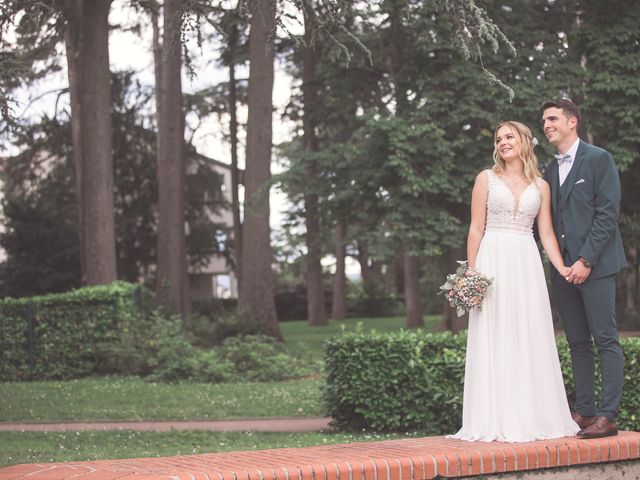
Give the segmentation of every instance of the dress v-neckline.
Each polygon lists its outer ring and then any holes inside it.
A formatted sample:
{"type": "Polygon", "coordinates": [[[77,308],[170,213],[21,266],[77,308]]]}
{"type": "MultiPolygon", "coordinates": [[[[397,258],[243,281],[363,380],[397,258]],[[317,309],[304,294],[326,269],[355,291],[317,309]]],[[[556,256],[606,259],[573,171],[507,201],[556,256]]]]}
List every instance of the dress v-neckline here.
{"type": "Polygon", "coordinates": [[[491,170],[491,172],[500,183],[508,190],[512,197],[514,205],[513,206],[513,218],[515,218],[519,212],[520,200],[521,198],[526,192],[534,183],[534,181],[528,183],[526,187],[520,192],[518,196],[516,196],[509,186],[497,174],[491,170]]]}

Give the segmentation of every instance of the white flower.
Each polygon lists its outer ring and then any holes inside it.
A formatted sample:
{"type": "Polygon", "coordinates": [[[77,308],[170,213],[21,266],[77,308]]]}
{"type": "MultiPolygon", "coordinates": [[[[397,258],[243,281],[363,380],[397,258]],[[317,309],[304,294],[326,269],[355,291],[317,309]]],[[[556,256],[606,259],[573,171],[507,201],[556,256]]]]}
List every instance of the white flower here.
{"type": "Polygon", "coordinates": [[[534,147],[538,145],[538,141],[536,137],[533,137],[531,142],[534,147]]]}

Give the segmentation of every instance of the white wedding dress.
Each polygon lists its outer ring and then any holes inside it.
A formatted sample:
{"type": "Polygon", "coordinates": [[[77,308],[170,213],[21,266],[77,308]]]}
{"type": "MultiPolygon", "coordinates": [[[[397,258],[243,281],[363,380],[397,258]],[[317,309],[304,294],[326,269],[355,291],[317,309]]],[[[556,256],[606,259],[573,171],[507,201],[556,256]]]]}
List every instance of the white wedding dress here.
{"type": "Polygon", "coordinates": [[[450,437],[472,441],[490,441],[521,442],[575,435],[580,428],[572,419],[566,397],[556,345],[546,281],[540,255],[532,233],[532,228],[541,204],[541,197],[538,183],[531,183],[517,199],[504,182],[492,170],[486,170],[489,180],[486,227],[476,260],[476,270],[494,280],[480,308],[470,311],[465,374],[462,429],[450,437]]]}

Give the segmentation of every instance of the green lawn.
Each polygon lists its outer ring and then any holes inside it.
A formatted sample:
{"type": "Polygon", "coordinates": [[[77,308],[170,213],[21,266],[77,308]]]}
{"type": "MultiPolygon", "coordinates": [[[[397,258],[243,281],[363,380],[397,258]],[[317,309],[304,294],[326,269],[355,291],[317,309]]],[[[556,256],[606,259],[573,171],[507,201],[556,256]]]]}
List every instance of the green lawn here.
{"type": "Polygon", "coordinates": [[[171,384],[149,383],[141,379],[133,378],[102,378],[55,382],[0,383],[0,421],[13,422],[109,421],[222,419],[280,416],[322,416],[319,380],[300,380],[288,382],[228,384],[171,384]]]}
{"type": "MultiPolygon", "coordinates": [[[[319,416],[323,415],[320,390],[322,382],[319,378],[256,384],[168,384],[148,383],[138,378],[97,378],[58,382],[0,383],[0,422],[112,421],[141,420],[183,420],[249,418],[281,416],[319,416]]],[[[0,465],[23,463],[178,455],[239,450],[263,449],[367,441],[419,435],[414,433],[392,435],[333,433],[287,433],[174,431],[169,432],[104,431],[84,432],[0,432],[0,465]]],[[[331,321],[327,327],[309,327],[306,322],[283,322],[281,326],[288,348],[314,361],[323,359],[323,343],[330,336],[355,329],[362,322],[362,329],[383,332],[399,330],[405,325],[402,317],[368,319],[351,319],[340,322],[331,321]]],[[[426,329],[433,330],[440,319],[436,316],[426,317],[426,329]]]]}
{"type": "MultiPolygon", "coordinates": [[[[171,384],[149,383],[137,378],[97,378],[58,382],[36,382],[0,383],[0,421],[9,422],[113,421],[222,419],[285,416],[323,416],[322,405],[320,396],[321,376],[318,371],[318,378],[256,384],[171,384]]],[[[351,319],[339,322],[333,321],[326,327],[310,327],[305,321],[283,322],[281,326],[288,348],[314,361],[323,359],[323,344],[326,339],[343,331],[353,331],[360,323],[363,330],[392,331],[404,328],[404,319],[400,317],[367,319],[351,319]]],[[[440,317],[426,317],[426,328],[433,329],[440,317]]]]}
{"type": "Polygon", "coordinates": [[[150,457],[197,454],[204,453],[291,447],[370,441],[420,436],[414,432],[399,434],[295,433],[233,432],[180,431],[164,432],[143,432],[124,430],[118,431],[50,432],[0,432],[0,466],[24,463],[82,461],[105,459],[150,457]]]}
{"type": "MultiPolygon", "coordinates": [[[[330,321],[329,325],[320,327],[310,327],[306,321],[297,321],[281,322],[280,326],[287,345],[292,351],[304,352],[311,355],[313,359],[322,360],[324,356],[323,341],[343,331],[354,331],[360,323],[363,331],[375,330],[379,332],[386,332],[395,331],[405,328],[405,317],[383,317],[381,318],[352,318],[342,321],[330,321]]],[[[425,330],[434,331],[441,320],[441,316],[437,315],[425,316],[425,330]]]]}

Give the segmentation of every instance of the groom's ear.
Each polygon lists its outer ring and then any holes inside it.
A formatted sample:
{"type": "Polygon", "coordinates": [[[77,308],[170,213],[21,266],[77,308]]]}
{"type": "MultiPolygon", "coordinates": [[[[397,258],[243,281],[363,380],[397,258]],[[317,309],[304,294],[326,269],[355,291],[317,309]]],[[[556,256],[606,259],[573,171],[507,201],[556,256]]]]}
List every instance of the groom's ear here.
{"type": "Polygon", "coordinates": [[[571,129],[575,128],[577,129],[578,124],[578,120],[576,116],[571,116],[570,118],[569,116],[568,122],[571,129]]]}

